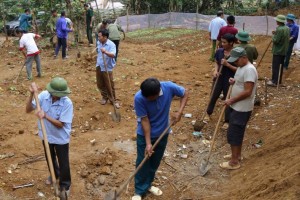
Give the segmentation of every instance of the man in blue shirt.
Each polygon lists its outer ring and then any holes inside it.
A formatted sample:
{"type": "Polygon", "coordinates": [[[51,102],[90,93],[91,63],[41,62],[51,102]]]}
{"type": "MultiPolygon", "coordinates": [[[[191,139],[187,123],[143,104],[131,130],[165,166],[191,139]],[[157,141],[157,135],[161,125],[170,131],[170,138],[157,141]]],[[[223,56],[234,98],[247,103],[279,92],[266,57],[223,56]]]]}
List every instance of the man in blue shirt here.
{"type": "Polygon", "coordinates": [[[62,58],[64,59],[68,58],[66,57],[66,53],[67,41],[68,33],[73,31],[72,27],[70,30],[67,26],[66,15],[65,11],[62,11],[61,13],[61,17],[57,20],[56,25],[56,33],[58,41],[55,51],[54,59],[55,58],[56,58],[59,52],[61,45],[62,47],[62,58]]]}
{"type": "MultiPolygon", "coordinates": [[[[47,90],[44,91],[39,94],[38,97],[41,109],[37,111],[37,115],[40,119],[44,121],[51,156],[55,173],[56,178],[59,179],[59,183],[61,192],[61,196],[65,195],[69,196],[69,190],[71,183],[71,178],[69,162],[69,146],[71,130],[73,115],[73,105],[71,100],[66,96],[70,94],[70,90],[65,79],[58,77],[54,77],[51,81],[46,87],[47,90]]],[[[36,109],[36,102],[33,100],[34,94],[38,92],[37,85],[33,82],[30,87],[30,96],[27,102],[26,107],[26,112],[29,113],[36,109]]],[[[38,125],[39,131],[39,135],[42,140],[44,144],[43,136],[40,123],[38,125]]],[[[51,177],[49,177],[48,180],[51,185],[51,177]]],[[[48,159],[47,162],[49,167],[48,159]]]]}
{"type": "Polygon", "coordinates": [[[167,133],[153,151],[152,146],[163,132],[170,124],[169,117],[169,113],[173,97],[176,96],[181,97],[179,110],[172,117],[171,121],[173,124],[179,122],[188,98],[188,91],[182,87],[172,82],[160,82],[155,78],[149,78],[141,83],[141,90],[137,92],[134,98],[134,107],[136,112],[138,125],[137,126],[137,152],[136,167],[140,164],[147,153],[150,157],[145,163],[135,177],[135,194],[132,198],[132,200],[141,200],[142,196],[146,194],[148,190],[156,196],[162,195],[162,191],[158,188],[151,185],[153,181],[157,170],[163,157],[169,135],[167,133]]]}
{"type": "MultiPolygon", "coordinates": [[[[110,40],[108,39],[109,35],[109,34],[108,30],[104,29],[99,31],[98,36],[97,47],[98,51],[96,66],[96,72],[97,86],[102,96],[102,100],[100,101],[101,105],[105,105],[110,98],[111,103],[116,100],[116,96],[115,91],[113,77],[113,68],[114,68],[116,64],[115,60],[116,48],[115,44],[110,40]],[[105,62],[104,63],[103,56],[105,60],[105,62]],[[106,70],[105,65],[105,63],[107,68],[106,70]]],[[[115,102],[115,104],[116,108],[120,108],[119,102],[115,102]]]]}
{"type": "Polygon", "coordinates": [[[25,13],[22,14],[19,19],[19,28],[25,32],[26,34],[31,26],[29,23],[29,22],[32,18],[31,14],[30,16],[30,11],[31,10],[27,9],[26,8],[25,13]]]}
{"type": "Polygon", "coordinates": [[[287,21],[287,26],[289,27],[290,31],[289,45],[288,48],[284,63],[283,67],[286,69],[288,69],[288,67],[290,59],[294,45],[297,41],[298,37],[299,28],[297,24],[295,22],[296,17],[292,14],[288,14],[286,17],[287,21]]]}

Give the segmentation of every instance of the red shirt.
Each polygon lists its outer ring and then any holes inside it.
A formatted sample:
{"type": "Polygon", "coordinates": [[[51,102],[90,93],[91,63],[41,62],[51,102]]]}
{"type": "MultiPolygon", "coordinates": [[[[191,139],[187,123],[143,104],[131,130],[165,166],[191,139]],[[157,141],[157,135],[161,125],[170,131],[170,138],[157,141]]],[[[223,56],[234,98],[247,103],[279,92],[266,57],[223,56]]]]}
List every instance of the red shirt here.
{"type": "Polygon", "coordinates": [[[217,38],[218,41],[221,41],[221,37],[227,33],[233,34],[234,36],[238,33],[238,29],[237,29],[232,25],[228,25],[223,27],[222,27],[219,32],[219,34],[217,38]]]}

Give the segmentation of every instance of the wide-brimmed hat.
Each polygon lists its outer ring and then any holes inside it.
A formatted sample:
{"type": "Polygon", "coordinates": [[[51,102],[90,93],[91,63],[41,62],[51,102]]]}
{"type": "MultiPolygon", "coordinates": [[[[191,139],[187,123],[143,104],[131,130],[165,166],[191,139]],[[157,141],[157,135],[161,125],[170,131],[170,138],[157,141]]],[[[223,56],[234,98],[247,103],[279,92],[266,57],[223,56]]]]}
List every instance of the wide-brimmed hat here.
{"type": "Polygon", "coordinates": [[[296,18],[294,14],[289,14],[286,16],[286,20],[287,19],[294,21],[296,18]]]}
{"type": "Polygon", "coordinates": [[[238,40],[243,41],[250,41],[251,39],[251,37],[250,37],[248,32],[244,31],[239,31],[235,36],[238,40]]]}
{"type": "Polygon", "coordinates": [[[71,93],[69,88],[67,84],[67,81],[63,78],[60,77],[56,77],[52,79],[51,82],[47,84],[46,88],[49,93],[54,96],[61,97],[67,96],[67,95],[71,93]]]}
{"type": "Polygon", "coordinates": [[[286,21],[286,17],[283,15],[277,15],[276,18],[273,18],[278,22],[285,23],[286,21]]]}
{"type": "Polygon", "coordinates": [[[235,47],[235,48],[231,50],[229,59],[227,61],[231,63],[235,62],[239,58],[243,56],[247,55],[245,49],[241,47],[235,47]]]}

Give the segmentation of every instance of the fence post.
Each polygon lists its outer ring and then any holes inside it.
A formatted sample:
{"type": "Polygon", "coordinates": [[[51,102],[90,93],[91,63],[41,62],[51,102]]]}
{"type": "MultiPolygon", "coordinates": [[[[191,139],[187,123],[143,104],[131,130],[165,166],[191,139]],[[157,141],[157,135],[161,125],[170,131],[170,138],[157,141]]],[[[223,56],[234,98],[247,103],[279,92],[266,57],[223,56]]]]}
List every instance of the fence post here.
{"type": "Polygon", "coordinates": [[[198,11],[199,7],[197,2],[196,13],[196,30],[198,30],[198,11]]]}
{"type": "Polygon", "coordinates": [[[172,28],[171,16],[171,12],[169,12],[169,18],[170,24],[170,28],[172,28]]]}
{"type": "Polygon", "coordinates": [[[126,16],[126,21],[127,25],[126,28],[126,32],[128,32],[129,28],[129,12],[130,4],[128,4],[126,11],[127,15],[126,16]]]}
{"type": "Polygon", "coordinates": [[[268,11],[266,6],[266,18],[267,26],[266,35],[268,35],[269,24],[268,19],[268,11]]]}

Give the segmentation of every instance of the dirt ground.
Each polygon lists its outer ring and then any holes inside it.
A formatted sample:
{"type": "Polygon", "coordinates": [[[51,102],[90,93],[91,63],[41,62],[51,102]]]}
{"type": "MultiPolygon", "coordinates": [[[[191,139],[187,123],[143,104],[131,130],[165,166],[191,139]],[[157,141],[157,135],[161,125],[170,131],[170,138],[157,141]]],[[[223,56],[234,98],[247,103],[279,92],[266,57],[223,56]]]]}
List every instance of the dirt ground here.
{"type": "MultiPolygon", "coordinates": [[[[95,72],[95,59],[85,60],[87,53],[93,50],[85,44],[80,45],[81,59],[76,58],[77,48],[69,48],[69,60],[53,59],[52,48],[44,49],[41,55],[43,77],[33,79],[43,89],[53,76],[62,76],[67,80],[72,92],[70,96],[74,104],[73,130],[70,145],[70,156],[72,180],[71,200],[90,199],[103,199],[107,192],[121,185],[135,168],[136,149],[135,136],[136,121],[133,105],[133,98],[143,80],[149,77],[156,77],[162,80],[171,80],[189,89],[190,93],[188,104],[184,112],[192,114],[192,118],[184,118],[172,128],[174,133],[170,135],[167,150],[156,177],[154,184],[160,187],[164,192],[162,197],[156,197],[150,194],[143,199],[189,200],[212,199],[300,199],[300,156],[300,138],[299,134],[300,126],[300,80],[299,59],[296,55],[292,57],[290,68],[284,72],[284,86],[279,88],[267,88],[267,97],[266,101],[264,78],[271,76],[271,49],[268,50],[258,69],[260,79],[258,93],[262,100],[261,105],[256,107],[247,128],[243,149],[244,160],[240,169],[235,171],[225,171],[218,166],[223,160],[223,156],[229,153],[225,131],[219,131],[215,149],[211,157],[210,169],[207,175],[203,177],[199,175],[199,163],[207,156],[211,139],[222,106],[221,99],[217,105],[211,121],[203,130],[203,137],[194,137],[192,122],[197,116],[202,115],[208,100],[211,83],[211,72],[213,65],[209,61],[210,44],[206,39],[207,32],[198,32],[175,38],[145,42],[129,38],[121,42],[118,64],[114,72],[117,97],[121,104],[120,112],[123,120],[119,123],[112,122],[110,114],[114,110],[111,105],[102,106],[99,102],[101,98],[96,86],[95,72]],[[261,139],[262,145],[257,147],[255,145],[261,139]]],[[[29,95],[28,88],[30,82],[26,81],[25,69],[23,70],[17,84],[13,83],[23,64],[23,59],[18,51],[16,38],[10,38],[10,42],[4,42],[0,49],[2,57],[0,65],[0,121],[0,159],[0,199],[54,199],[53,188],[45,185],[45,180],[49,175],[43,153],[42,143],[37,135],[37,119],[34,114],[25,114],[25,104],[29,95]],[[13,186],[33,182],[32,187],[13,190],[13,186]]],[[[271,38],[263,36],[254,36],[253,42],[257,47],[260,55],[259,61],[271,38]]],[[[126,191],[122,192],[121,199],[129,199],[133,192],[133,180],[126,191]]],[[[177,110],[180,101],[174,100],[171,110],[177,110]]]]}

